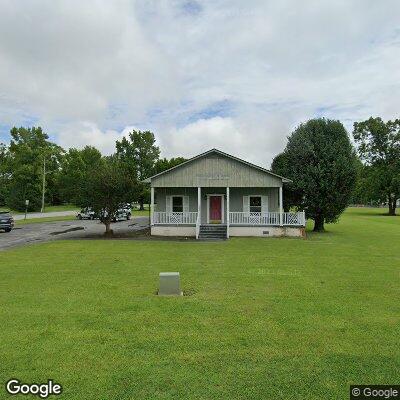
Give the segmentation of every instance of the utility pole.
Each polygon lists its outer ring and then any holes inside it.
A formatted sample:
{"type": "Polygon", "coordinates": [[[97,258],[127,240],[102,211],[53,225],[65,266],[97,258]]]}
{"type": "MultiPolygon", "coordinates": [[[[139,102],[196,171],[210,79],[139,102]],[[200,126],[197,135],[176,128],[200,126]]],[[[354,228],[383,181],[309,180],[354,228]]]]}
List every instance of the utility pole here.
{"type": "Polygon", "coordinates": [[[45,156],[43,156],[43,174],[42,191],[42,200],[41,213],[45,212],[44,211],[45,203],[45,188],[46,180],[45,182],[46,169],[45,156]]]}

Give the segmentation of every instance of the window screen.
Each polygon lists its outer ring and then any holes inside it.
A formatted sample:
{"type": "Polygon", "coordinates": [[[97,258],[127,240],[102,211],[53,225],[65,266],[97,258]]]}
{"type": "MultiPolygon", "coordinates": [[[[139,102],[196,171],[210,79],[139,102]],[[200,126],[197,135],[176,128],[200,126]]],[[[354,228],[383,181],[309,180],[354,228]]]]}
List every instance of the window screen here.
{"type": "Polygon", "coordinates": [[[175,197],[175,195],[172,199],[172,211],[175,212],[183,212],[183,197],[175,197]]]}
{"type": "Polygon", "coordinates": [[[262,205],[261,197],[259,196],[250,196],[250,212],[254,212],[261,213],[261,203],[262,205]]]}

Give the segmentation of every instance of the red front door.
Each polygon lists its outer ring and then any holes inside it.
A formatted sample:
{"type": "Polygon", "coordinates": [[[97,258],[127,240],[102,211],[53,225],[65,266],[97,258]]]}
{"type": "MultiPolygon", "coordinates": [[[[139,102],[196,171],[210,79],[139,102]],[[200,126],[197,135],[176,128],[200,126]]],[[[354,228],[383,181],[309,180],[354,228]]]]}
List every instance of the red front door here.
{"type": "Polygon", "coordinates": [[[213,223],[220,223],[222,220],[222,200],[221,196],[210,196],[210,222],[213,223]]]}

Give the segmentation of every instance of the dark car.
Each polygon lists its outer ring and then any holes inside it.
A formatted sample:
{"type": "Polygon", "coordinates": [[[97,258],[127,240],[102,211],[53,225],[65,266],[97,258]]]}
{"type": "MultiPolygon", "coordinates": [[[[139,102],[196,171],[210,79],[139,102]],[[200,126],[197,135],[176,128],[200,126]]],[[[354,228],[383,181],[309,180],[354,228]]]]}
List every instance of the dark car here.
{"type": "Polygon", "coordinates": [[[4,230],[6,232],[10,232],[14,226],[14,220],[10,213],[5,211],[0,211],[0,230],[4,230]]]}

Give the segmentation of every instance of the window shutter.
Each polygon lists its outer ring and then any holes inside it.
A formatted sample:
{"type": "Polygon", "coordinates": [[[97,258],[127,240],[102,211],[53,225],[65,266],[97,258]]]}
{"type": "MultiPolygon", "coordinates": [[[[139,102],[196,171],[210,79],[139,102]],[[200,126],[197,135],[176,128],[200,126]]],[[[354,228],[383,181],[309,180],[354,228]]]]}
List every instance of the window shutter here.
{"type": "Polygon", "coordinates": [[[243,212],[244,212],[248,214],[250,213],[250,207],[249,196],[243,196],[243,212]]]}
{"type": "Polygon", "coordinates": [[[261,213],[264,214],[268,213],[268,196],[261,196],[261,213]]]}
{"type": "Polygon", "coordinates": [[[166,196],[166,212],[168,213],[172,213],[172,197],[170,196],[166,196]]]}
{"type": "Polygon", "coordinates": [[[189,196],[183,196],[183,212],[187,213],[188,211],[189,213],[189,196]]]}

